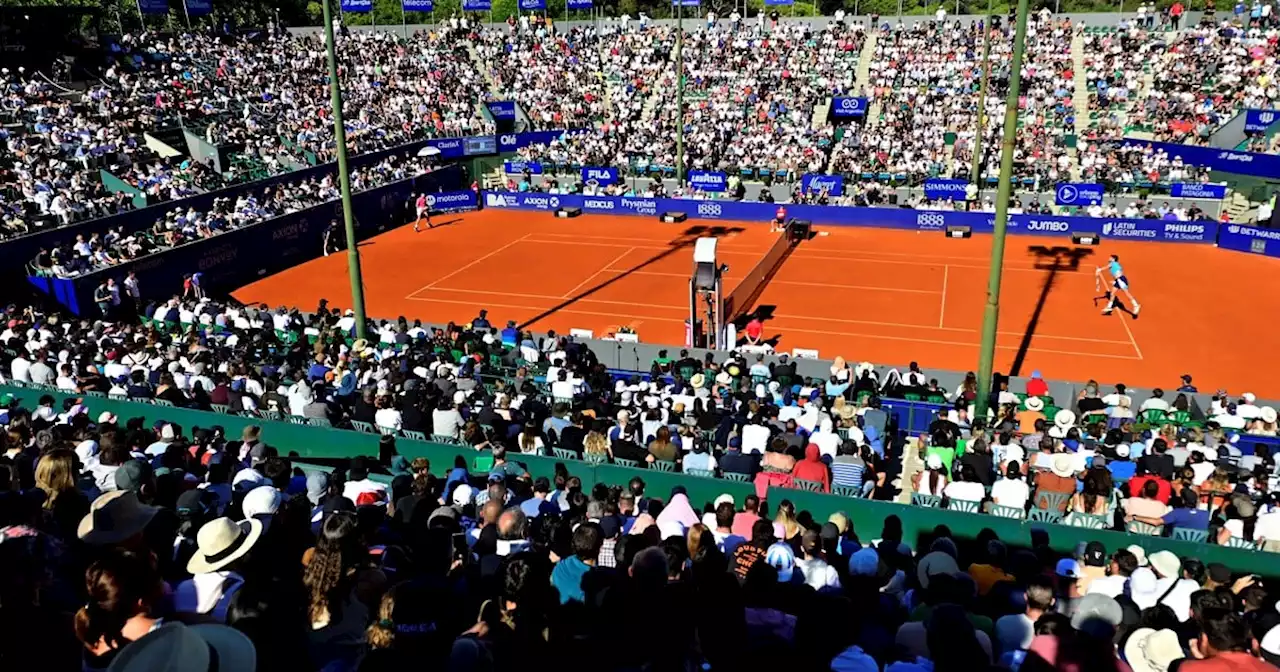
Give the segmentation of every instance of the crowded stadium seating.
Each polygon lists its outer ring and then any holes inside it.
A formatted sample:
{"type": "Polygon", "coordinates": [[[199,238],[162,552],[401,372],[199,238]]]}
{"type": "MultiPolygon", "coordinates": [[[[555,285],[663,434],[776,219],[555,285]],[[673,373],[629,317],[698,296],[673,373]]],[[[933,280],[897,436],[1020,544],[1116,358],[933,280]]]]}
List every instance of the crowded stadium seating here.
{"type": "MultiPolygon", "coordinates": [[[[584,669],[816,669],[900,672],[1082,668],[1116,670],[1274,670],[1280,655],[1277,407],[1252,395],[1199,395],[1189,379],[1168,394],[1099,385],[996,379],[990,417],[974,418],[974,374],[944,388],[928,371],[835,361],[801,368],[784,356],[661,351],[645,371],[608,368],[589,342],[491,325],[485,312],[465,325],[376,319],[358,340],[351,311],[241,305],[204,295],[195,283],[163,302],[106,292],[93,319],[14,303],[0,311],[0,670],[503,670],[555,664],[584,669]]],[[[644,194],[662,197],[675,164],[674,129],[685,126],[689,166],[775,187],[780,199],[834,205],[886,205],[895,187],[969,176],[976,105],[986,105],[982,181],[994,182],[1012,28],[997,27],[989,99],[977,100],[982,30],[968,22],[779,22],[760,18],[695,21],[685,43],[688,110],[676,119],[673,27],[613,21],[559,31],[543,18],[485,27],[459,16],[407,38],[390,31],[339,31],[350,143],[354,192],[405,183],[435,166],[413,141],[496,134],[490,101],[516,102],[521,131],[544,132],[513,155],[571,175],[592,164],[655,179],[644,194]],[[794,186],[801,173],[844,175],[849,192],[832,198],[794,186]],[[833,99],[866,99],[864,123],[833,122],[833,99]]],[[[320,37],[271,29],[250,35],[124,35],[96,81],[77,91],[30,72],[0,72],[5,169],[0,175],[1,237],[14,237],[190,197],[207,199],[162,206],[153,228],[78,235],[42,251],[32,272],[68,279],[336,200],[334,150],[320,37]],[[210,164],[156,153],[182,138],[218,151],[210,164]],[[216,200],[215,189],[275,179],[216,200]]],[[[1098,28],[1040,11],[1030,18],[1014,178],[1032,194],[1064,181],[1099,182],[1114,190],[1163,189],[1209,176],[1166,147],[1122,146],[1126,136],[1200,145],[1245,109],[1272,107],[1276,36],[1269,9],[1248,25],[1098,28]]],[[[1198,210],[1133,203],[1125,218],[1198,219],[1198,210]]],[[[561,189],[524,175],[511,190],[561,189]]],[[[451,182],[452,195],[474,207],[480,194],[451,182]]],[[[1274,148],[1264,133],[1244,141],[1254,151],[1274,148]]],[[[955,208],[915,195],[913,208],[955,208]]],[[[1116,217],[1115,204],[1081,214],[1116,217]]],[[[706,197],[679,184],[675,195],[706,197]]]]}

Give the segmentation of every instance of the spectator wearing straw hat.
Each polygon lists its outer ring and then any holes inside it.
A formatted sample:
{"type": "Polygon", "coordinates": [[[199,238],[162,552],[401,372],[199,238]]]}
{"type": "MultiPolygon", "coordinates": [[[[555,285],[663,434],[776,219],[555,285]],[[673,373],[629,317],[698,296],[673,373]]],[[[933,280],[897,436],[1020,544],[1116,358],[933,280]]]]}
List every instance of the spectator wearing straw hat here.
{"type": "Polygon", "coordinates": [[[1017,416],[1018,420],[1019,432],[1025,434],[1034,433],[1037,421],[1042,422],[1046,419],[1043,412],[1045,406],[1043,400],[1037,396],[1029,396],[1025,402],[1025,410],[1020,411],[1017,416]]]}
{"type": "Polygon", "coordinates": [[[220,622],[225,622],[232,598],[246,581],[237,569],[259,540],[263,532],[263,523],[254,517],[239,522],[223,517],[208,522],[200,528],[196,538],[197,549],[185,567],[193,577],[177,585],[174,596],[175,608],[186,612],[204,614],[220,622]]]}

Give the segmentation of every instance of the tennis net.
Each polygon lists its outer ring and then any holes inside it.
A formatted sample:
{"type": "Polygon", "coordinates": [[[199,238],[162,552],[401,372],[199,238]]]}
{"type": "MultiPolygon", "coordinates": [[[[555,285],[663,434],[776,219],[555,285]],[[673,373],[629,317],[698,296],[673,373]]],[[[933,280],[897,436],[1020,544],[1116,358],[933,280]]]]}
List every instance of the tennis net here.
{"type": "Polygon", "coordinates": [[[724,301],[724,319],[726,323],[733,321],[749,312],[765,287],[798,244],[799,240],[794,240],[784,231],[767,252],[729,294],[724,301]]]}

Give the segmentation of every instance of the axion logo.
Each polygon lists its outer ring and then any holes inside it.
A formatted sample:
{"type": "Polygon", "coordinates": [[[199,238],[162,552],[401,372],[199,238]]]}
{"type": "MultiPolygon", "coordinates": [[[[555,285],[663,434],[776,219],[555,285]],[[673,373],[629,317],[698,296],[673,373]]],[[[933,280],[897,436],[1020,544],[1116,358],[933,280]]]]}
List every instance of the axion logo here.
{"type": "Polygon", "coordinates": [[[714,217],[719,217],[722,213],[722,209],[720,205],[716,203],[699,203],[697,207],[697,211],[699,215],[714,217]]]}

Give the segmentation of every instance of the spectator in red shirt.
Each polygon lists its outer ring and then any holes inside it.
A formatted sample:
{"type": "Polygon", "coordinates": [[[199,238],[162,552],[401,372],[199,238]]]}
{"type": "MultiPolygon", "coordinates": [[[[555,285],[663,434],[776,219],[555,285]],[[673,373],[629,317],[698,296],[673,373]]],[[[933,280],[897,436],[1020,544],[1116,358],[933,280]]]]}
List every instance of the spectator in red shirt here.
{"type": "Polygon", "coordinates": [[[745,498],[743,511],[736,513],[731,526],[732,533],[749,540],[752,536],[752,528],[755,522],[761,519],[758,513],[759,499],[756,495],[752,494],[745,498]]]}
{"type": "Polygon", "coordinates": [[[1042,397],[1048,395],[1049,389],[1047,384],[1043,379],[1040,371],[1037,370],[1032,373],[1031,379],[1026,383],[1026,392],[1028,396],[1042,397]]]}
{"type": "Polygon", "coordinates": [[[744,331],[748,345],[759,345],[763,334],[763,323],[757,318],[752,318],[747,324],[744,331]]]}
{"type": "Polygon", "coordinates": [[[1148,473],[1142,473],[1129,480],[1127,486],[1130,497],[1141,497],[1145,483],[1154,481],[1157,484],[1158,490],[1154,498],[1164,504],[1168,504],[1172,491],[1172,487],[1170,481],[1164,479],[1157,475],[1148,473]]]}

